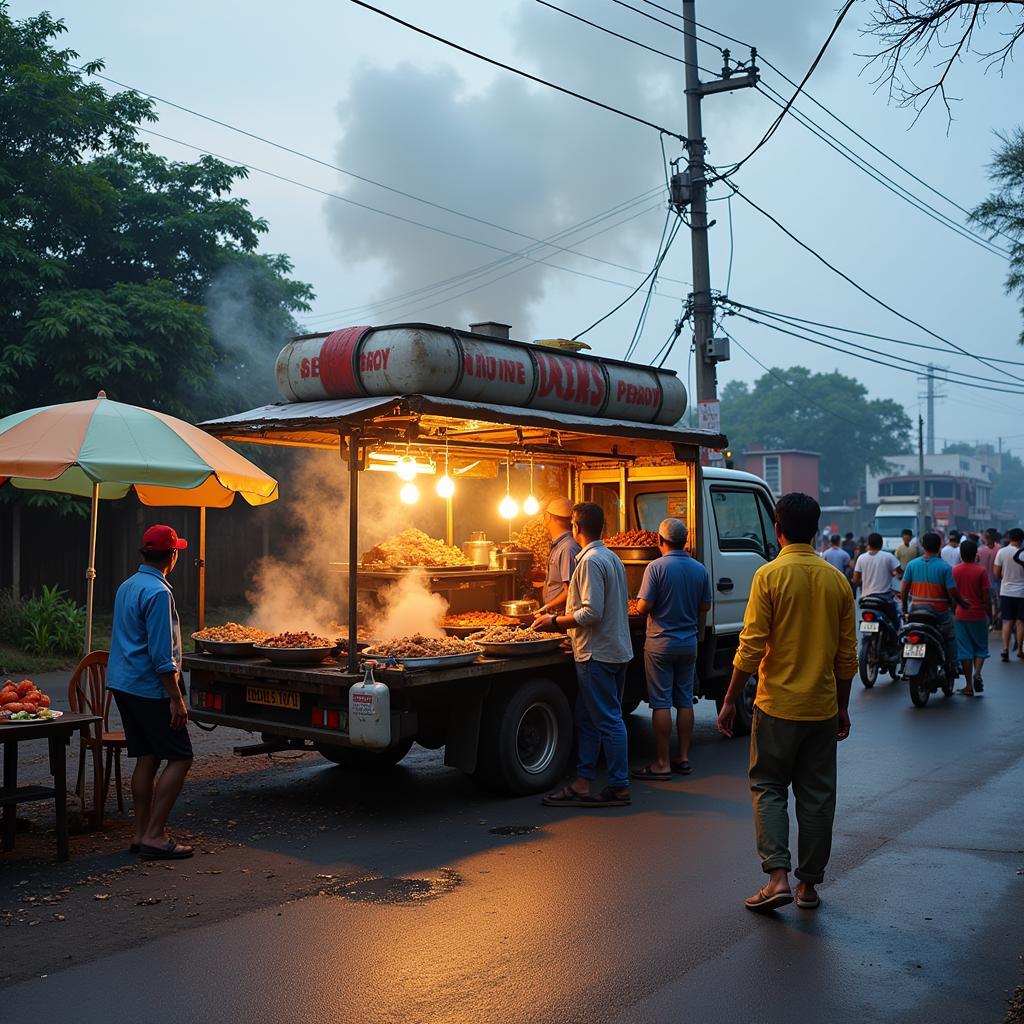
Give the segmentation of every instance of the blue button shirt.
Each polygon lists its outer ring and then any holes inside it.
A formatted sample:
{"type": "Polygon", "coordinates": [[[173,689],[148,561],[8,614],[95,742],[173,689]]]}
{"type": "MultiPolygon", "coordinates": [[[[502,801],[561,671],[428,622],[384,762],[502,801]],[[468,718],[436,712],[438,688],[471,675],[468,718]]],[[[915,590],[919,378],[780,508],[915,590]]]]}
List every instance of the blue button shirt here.
{"type": "Polygon", "coordinates": [[[160,570],[148,565],[141,565],[137,572],[120,586],[115,596],[111,647],[107,670],[107,687],[144,698],[164,698],[168,695],[159,678],[160,673],[180,672],[182,661],[182,648],[179,620],[171,587],[160,570]]]}
{"type": "Polygon", "coordinates": [[[652,605],[652,610],[648,619],[646,637],[648,646],[660,650],[673,646],[691,646],[697,643],[697,628],[700,603],[711,602],[710,578],[705,567],[682,550],[673,550],[651,562],[645,569],[638,597],[652,605]]]}

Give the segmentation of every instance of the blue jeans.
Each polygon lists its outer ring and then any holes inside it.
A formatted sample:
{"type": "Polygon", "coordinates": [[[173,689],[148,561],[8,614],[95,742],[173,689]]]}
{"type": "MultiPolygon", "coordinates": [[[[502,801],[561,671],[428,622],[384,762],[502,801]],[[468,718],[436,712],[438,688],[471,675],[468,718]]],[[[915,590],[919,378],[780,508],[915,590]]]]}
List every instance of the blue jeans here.
{"type": "Polygon", "coordinates": [[[608,785],[617,788],[628,788],[629,782],[626,727],[622,717],[621,701],[626,679],[627,664],[604,663],[592,659],[575,664],[578,684],[578,693],[575,710],[578,752],[577,774],[582,778],[593,780],[599,755],[603,744],[608,772],[608,785]]]}

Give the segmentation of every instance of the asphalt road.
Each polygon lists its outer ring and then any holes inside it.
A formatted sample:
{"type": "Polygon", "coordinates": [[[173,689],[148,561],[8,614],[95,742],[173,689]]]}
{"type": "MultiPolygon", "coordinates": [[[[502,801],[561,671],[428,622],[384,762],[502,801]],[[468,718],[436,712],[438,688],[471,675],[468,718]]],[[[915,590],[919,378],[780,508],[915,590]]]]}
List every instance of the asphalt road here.
{"type": "MultiPolygon", "coordinates": [[[[840,747],[840,796],[834,855],[818,913],[787,908],[768,919],[747,913],[740,900],[761,885],[745,777],[746,743],[717,738],[712,707],[699,705],[693,776],[665,785],[636,785],[629,809],[587,813],[545,810],[536,799],[490,798],[418,747],[393,774],[361,780],[312,757],[282,764],[213,757],[191,785],[177,822],[209,852],[170,870],[140,866],[119,850],[128,825],[112,821],[107,843],[80,838],[71,866],[57,867],[32,857],[0,863],[2,1016],[12,1022],[378,1022],[793,1022],[1002,1022],[1012,989],[1024,983],[1024,830],[1020,821],[1024,783],[1024,663],[990,664],[984,699],[934,698],[925,710],[914,710],[904,689],[882,681],[870,692],[855,684],[852,737],[840,747]]],[[[630,720],[632,761],[643,764],[650,751],[650,718],[638,711],[630,720]]]]}

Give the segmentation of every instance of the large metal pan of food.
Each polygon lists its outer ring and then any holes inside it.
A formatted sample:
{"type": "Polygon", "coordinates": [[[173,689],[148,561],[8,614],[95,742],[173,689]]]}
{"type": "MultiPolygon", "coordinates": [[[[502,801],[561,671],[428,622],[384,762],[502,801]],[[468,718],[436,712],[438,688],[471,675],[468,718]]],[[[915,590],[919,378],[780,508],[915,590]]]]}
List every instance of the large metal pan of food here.
{"type": "Polygon", "coordinates": [[[208,627],[193,633],[191,637],[200,651],[219,657],[230,658],[254,657],[254,645],[268,638],[271,634],[255,627],[245,626],[229,621],[222,626],[208,627]]]}
{"type": "Polygon", "coordinates": [[[254,645],[254,651],[257,656],[263,657],[278,665],[312,665],[321,662],[326,658],[337,654],[339,648],[337,643],[323,637],[305,632],[275,634],[260,643],[254,645]]]}
{"type": "Polygon", "coordinates": [[[604,539],[605,545],[613,550],[622,560],[637,561],[649,561],[660,557],[659,538],[656,532],[644,530],[631,530],[619,532],[604,539]]]}
{"type": "Polygon", "coordinates": [[[484,652],[480,646],[454,637],[439,638],[417,634],[376,643],[362,652],[362,657],[367,660],[396,661],[409,670],[422,670],[434,668],[455,667],[472,663],[484,652]]]}
{"type": "Polygon", "coordinates": [[[461,613],[449,614],[441,621],[441,626],[449,636],[465,638],[471,634],[492,626],[500,626],[511,627],[520,625],[520,618],[489,611],[472,611],[461,613]]]}
{"type": "Polygon", "coordinates": [[[495,626],[475,633],[469,638],[470,642],[478,643],[487,654],[498,656],[522,656],[545,653],[559,648],[565,639],[564,634],[536,631],[529,628],[514,628],[495,626]]]}

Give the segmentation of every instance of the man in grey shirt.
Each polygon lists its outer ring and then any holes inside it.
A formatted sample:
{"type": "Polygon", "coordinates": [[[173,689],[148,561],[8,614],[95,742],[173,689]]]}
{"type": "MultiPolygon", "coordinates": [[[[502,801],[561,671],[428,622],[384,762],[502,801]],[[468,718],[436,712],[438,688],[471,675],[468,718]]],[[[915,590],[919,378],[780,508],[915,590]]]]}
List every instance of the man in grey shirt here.
{"type": "Polygon", "coordinates": [[[551,542],[544,586],[542,594],[544,603],[538,611],[558,614],[564,609],[570,581],[580,552],[580,546],[574,538],[571,529],[572,503],[566,497],[556,497],[547,503],[545,511],[545,523],[551,542]]]}
{"type": "Polygon", "coordinates": [[[589,808],[625,806],[630,803],[627,737],[621,706],[627,667],[633,656],[628,620],[628,593],[624,567],[618,557],[599,540],[604,528],[604,512],[595,502],[577,503],[572,512],[572,534],[582,549],[570,582],[564,615],[538,615],[533,628],[567,627],[570,635],[576,667],[578,690],[575,714],[578,752],[577,778],[562,789],[543,798],[547,806],[579,806],[589,808]],[[608,769],[608,785],[595,795],[590,792],[602,746],[608,769]]]}

